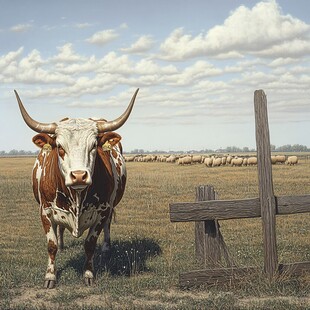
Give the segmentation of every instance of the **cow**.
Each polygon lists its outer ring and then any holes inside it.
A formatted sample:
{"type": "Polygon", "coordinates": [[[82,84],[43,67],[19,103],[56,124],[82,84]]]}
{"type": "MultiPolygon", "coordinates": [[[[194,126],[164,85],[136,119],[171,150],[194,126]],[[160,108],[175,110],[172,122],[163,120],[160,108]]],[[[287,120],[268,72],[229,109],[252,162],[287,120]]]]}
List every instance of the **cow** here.
{"type": "Polygon", "coordinates": [[[33,141],[41,150],[36,159],[32,174],[32,184],[34,196],[40,207],[40,214],[43,227],[47,239],[48,261],[44,284],[45,288],[54,288],[56,284],[56,254],[63,246],[63,232],[67,228],[74,237],[80,237],[85,230],[89,229],[84,245],[86,258],[84,268],[84,281],[87,286],[93,285],[94,279],[94,270],[93,261],[97,240],[102,230],[104,231],[104,238],[101,250],[101,255],[106,258],[110,248],[110,226],[114,207],[121,201],[124,192],[126,183],[126,169],[124,159],[122,155],[121,136],[114,132],[126,122],[131,112],[139,89],[137,89],[124,113],[119,117],[112,121],[76,118],[72,119],[68,118],[56,123],[40,123],[31,118],[27,112],[17,92],[15,91],[16,98],[23,118],[26,124],[38,134],[33,137],[33,141]]]}

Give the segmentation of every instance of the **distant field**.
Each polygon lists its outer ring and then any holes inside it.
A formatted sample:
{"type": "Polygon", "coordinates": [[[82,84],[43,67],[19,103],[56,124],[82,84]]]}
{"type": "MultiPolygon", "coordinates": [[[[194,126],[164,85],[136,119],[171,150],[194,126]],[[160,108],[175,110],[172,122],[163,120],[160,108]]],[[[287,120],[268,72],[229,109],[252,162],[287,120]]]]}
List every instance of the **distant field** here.
{"type": "MultiPolygon", "coordinates": [[[[194,258],[193,223],[169,223],[169,203],[183,201],[195,201],[195,186],[209,184],[214,186],[219,195],[219,199],[230,199],[258,197],[257,167],[227,167],[207,168],[202,164],[183,166],[167,163],[147,163],[133,162],[127,163],[128,181],[125,195],[116,212],[116,220],[112,225],[112,259],[107,270],[97,265],[96,285],[91,288],[84,287],[82,276],[84,256],[83,243],[85,235],[76,240],[66,231],[65,236],[65,250],[57,255],[58,277],[57,289],[47,291],[42,288],[47,260],[46,242],[39,218],[38,207],[33,197],[31,185],[31,170],[35,158],[0,158],[0,199],[0,309],[183,309],[310,309],[310,275],[305,275],[294,279],[284,276],[276,282],[268,283],[260,273],[247,275],[242,282],[212,287],[202,287],[184,291],[178,287],[178,272],[201,268],[194,258]]],[[[262,266],[263,259],[261,229],[261,219],[221,220],[221,230],[231,255],[240,266],[262,266]]],[[[310,261],[310,214],[297,214],[297,215],[277,217],[278,254],[280,264],[301,261],[310,261]]],[[[273,175],[275,195],[295,195],[310,194],[310,161],[305,155],[296,166],[279,165],[273,166],[273,175]]]]}

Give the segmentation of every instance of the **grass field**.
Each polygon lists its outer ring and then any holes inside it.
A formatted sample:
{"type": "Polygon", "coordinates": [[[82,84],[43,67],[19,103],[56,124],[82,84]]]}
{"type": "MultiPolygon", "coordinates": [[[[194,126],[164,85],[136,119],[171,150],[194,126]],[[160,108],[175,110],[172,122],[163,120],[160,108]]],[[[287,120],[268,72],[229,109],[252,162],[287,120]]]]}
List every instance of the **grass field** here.
{"type": "MultiPolygon", "coordinates": [[[[96,285],[90,288],[84,287],[82,270],[84,258],[83,242],[85,235],[76,240],[65,232],[65,250],[57,255],[58,277],[57,289],[51,290],[42,289],[47,260],[46,240],[39,218],[38,206],[33,197],[30,176],[34,158],[0,158],[0,196],[0,309],[201,309],[310,309],[310,275],[305,275],[299,278],[284,276],[270,284],[261,273],[247,275],[241,282],[186,290],[178,287],[178,272],[193,270],[201,266],[195,261],[194,250],[193,223],[169,223],[169,203],[176,202],[195,201],[195,187],[202,184],[214,185],[220,199],[252,198],[258,196],[256,167],[220,167],[207,169],[204,165],[181,166],[165,163],[127,163],[128,181],[124,198],[117,208],[115,221],[112,225],[112,258],[108,266],[96,266],[96,285]]],[[[233,259],[241,266],[262,266],[263,262],[261,222],[259,218],[221,221],[221,230],[233,259]]],[[[287,263],[300,261],[310,261],[310,214],[299,214],[295,215],[277,217],[277,234],[279,263],[287,263]]],[[[297,166],[273,165],[274,195],[301,195],[310,193],[310,160],[303,159],[297,166]]],[[[103,240],[101,235],[99,243],[103,240]]]]}

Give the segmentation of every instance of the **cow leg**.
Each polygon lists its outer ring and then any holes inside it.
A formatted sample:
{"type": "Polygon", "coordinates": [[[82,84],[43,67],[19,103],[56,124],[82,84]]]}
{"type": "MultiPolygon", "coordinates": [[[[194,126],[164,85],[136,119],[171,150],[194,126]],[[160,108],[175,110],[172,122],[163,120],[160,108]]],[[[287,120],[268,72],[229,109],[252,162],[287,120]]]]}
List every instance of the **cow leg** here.
{"type": "Polygon", "coordinates": [[[111,253],[111,248],[110,233],[111,219],[108,219],[104,224],[103,228],[104,230],[104,240],[101,249],[100,265],[105,261],[109,260],[111,253]]]}
{"type": "Polygon", "coordinates": [[[41,216],[43,227],[45,231],[47,240],[48,258],[48,262],[47,269],[45,277],[44,287],[50,289],[55,287],[56,279],[56,267],[55,263],[58,246],[57,247],[56,225],[51,223],[50,219],[47,217],[44,211],[42,211],[41,216]]]}
{"type": "Polygon", "coordinates": [[[51,225],[49,231],[46,233],[47,243],[48,258],[46,274],[45,275],[44,287],[47,288],[53,288],[55,287],[56,279],[56,256],[58,247],[57,246],[56,225],[51,225]]]}
{"type": "Polygon", "coordinates": [[[64,248],[64,238],[63,240],[64,232],[65,228],[63,226],[59,225],[57,225],[57,238],[58,244],[58,248],[61,252],[64,248]]]}
{"type": "Polygon", "coordinates": [[[93,260],[96,246],[97,240],[101,232],[103,227],[103,223],[100,223],[90,228],[88,235],[85,241],[84,247],[86,256],[86,259],[84,267],[84,281],[87,287],[88,286],[92,286],[94,281],[94,271],[93,260]]]}

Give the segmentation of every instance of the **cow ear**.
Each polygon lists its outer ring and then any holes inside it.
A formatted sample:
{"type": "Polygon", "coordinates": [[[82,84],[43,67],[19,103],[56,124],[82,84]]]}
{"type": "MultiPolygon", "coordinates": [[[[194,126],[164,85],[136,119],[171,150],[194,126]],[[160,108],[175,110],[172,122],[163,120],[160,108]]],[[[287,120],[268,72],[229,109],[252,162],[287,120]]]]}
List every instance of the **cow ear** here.
{"type": "Polygon", "coordinates": [[[43,133],[42,133],[35,135],[32,140],[34,144],[38,146],[39,148],[43,148],[45,146],[43,145],[49,144],[54,147],[55,145],[55,139],[54,139],[47,134],[43,133]]]}
{"type": "Polygon", "coordinates": [[[121,140],[121,136],[118,134],[114,132],[109,132],[101,134],[98,137],[98,144],[99,146],[103,146],[104,144],[108,144],[112,147],[116,145],[121,140]]]}

